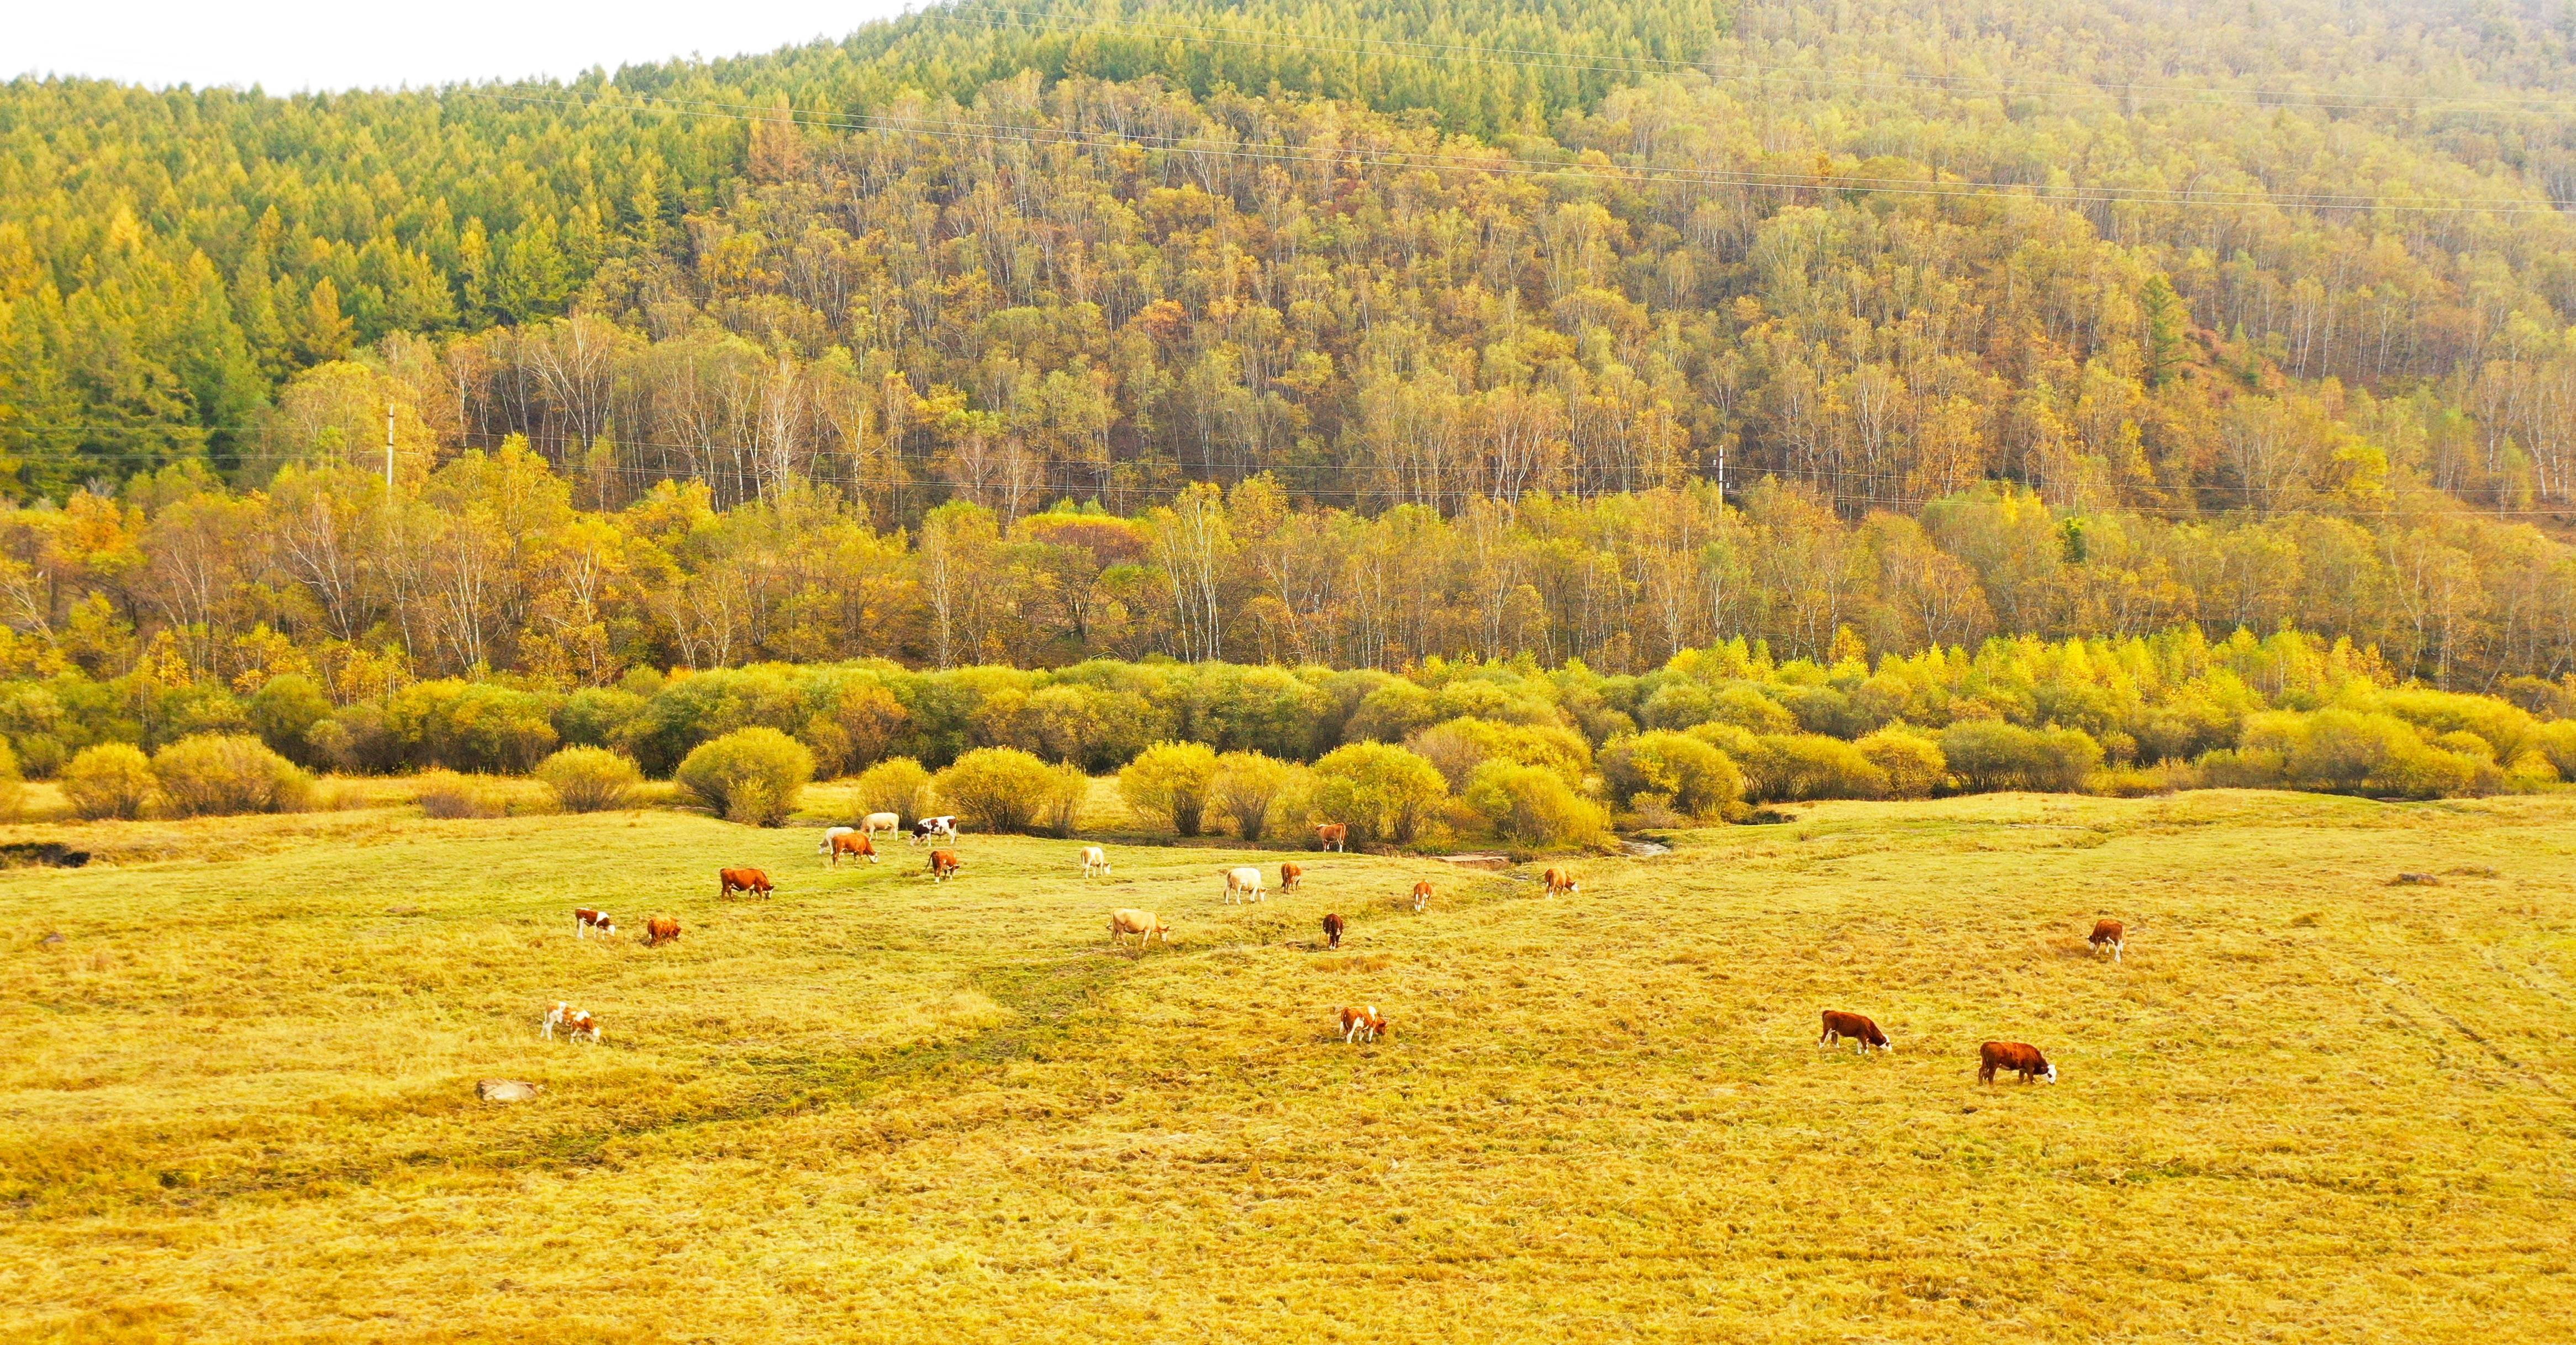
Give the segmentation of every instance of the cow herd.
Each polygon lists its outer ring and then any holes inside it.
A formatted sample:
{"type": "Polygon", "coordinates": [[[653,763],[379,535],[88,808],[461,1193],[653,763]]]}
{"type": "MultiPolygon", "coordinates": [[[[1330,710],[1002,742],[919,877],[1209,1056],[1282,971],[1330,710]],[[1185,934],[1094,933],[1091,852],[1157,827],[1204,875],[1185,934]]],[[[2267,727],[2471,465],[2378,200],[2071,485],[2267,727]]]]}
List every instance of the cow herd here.
{"type": "MultiPolygon", "coordinates": [[[[2038,1049],[2024,1042],[1985,1041],[1980,1047],[1979,1080],[1991,1084],[1999,1072],[2014,1072],[2025,1082],[2057,1083],[2057,1070],[2038,1049]]],[[[857,825],[827,828],[817,850],[834,869],[845,856],[879,862],[874,835],[903,831],[898,815],[872,812],[857,825]]],[[[1822,1012],[1819,1050],[1850,1040],[1861,1054],[1896,1049],[1887,1034],[1867,1015],[1838,1010],[1822,1012]]],[[[958,853],[935,842],[955,844],[958,834],[955,816],[922,818],[909,830],[908,843],[931,846],[927,873],[935,883],[955,877],[963,865],[958,853]]],[[[1121,947],[1132,935],[1140,952],[1153,939],[1171,945],[1170,929],[1155,911],[1120,907],[1109,914],[1111,941],[1121,947]]],[[[576,1041],[599,1042],[602,1033],[594,1016],[558,1000],[543,1018],[540,1035],[550,1041],[560,1029],[576,1041]]],[[[1388,1021],[1374,1005],[1340,1007],[1337,1020],[1344,1043],[1373,1042],[1388,1031],[1388,1021]]],[[[1262,902],[1269,894],[1262,869],[1245,864],[1220,870],[1225,904],[1262,902]]],[[[728,866],[719,870],[719,900],[736,894],[770,897],[775,887],[764,869],[728,866]]],[[[2123,958],[2126,930],[2120,920],[2099,919],[2087,940],[2094,955],[2108,948],[2116,962],[2123,958]]],[[[1580,895],[1580,883],[1571,867],[1552,864],[1540,878],[1547,897],[1580,895]]],[[[578,939],[595,931],[613,939],[617,923],[603,910],[583,906],[573,911],[578,939]]],[[[1113,867],[1106,850],[1097,844],[1081,847],[1083,877],[1110,877],[1113,867]]],[[[678,920],[656,915],[647,922],[645,947],[657,947],[680,937],[678,920]]],[[[1347,826],[1321,823],[1314,828],[1319,848],[1346,852],[1347,826]]],[[[1329,912],[1321,918],[1326,948],[1339,949],[1348,923],[1341,914],[1329,912]]],[[[1293,860],[1279,864],[1279,892],[1299,892],[1307,869],[1293,860]]],[[[1434,897],[1433,883],[1426,879],[1415,881],[1409,894],[1414,912],[1425,912],[1434,897]]]]}

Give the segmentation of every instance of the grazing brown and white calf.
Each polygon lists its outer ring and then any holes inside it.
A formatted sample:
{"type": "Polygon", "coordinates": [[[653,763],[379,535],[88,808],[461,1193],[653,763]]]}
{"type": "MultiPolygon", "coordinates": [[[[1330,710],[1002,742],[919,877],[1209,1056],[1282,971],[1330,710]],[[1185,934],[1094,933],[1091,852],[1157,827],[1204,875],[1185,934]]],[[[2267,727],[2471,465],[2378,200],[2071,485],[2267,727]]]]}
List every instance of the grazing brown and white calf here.
{"type": "Polygon", "coordinates": [[[1433,885],[1427,880],[1417,880],[1412,889],[1411,895],[1414,909],[1417,913],[1424,910],[1433,895],[1433,885]]]}
{"type": "Polygon", "coordinates": [[[1347,846],[1348,828],[1346,824],[1332,823],[1330,824],[1315,824],[1315,828],[1320,849],[1341,852],[1346,852],[1347,846]]]}
{"type": "Polygon", "coordinates": [[[1138,947],[1140,952],[1149,939],[1158,938],[1168,946],[1170,942],[1168,930],[1155,912],[1132,908],[1120,908],[1111,913],[1109,926],[1114,943],[1123,944],[1124,936],[1132,934],[1138,937],[1138,947]]]}
{"type": "Polygon", "coordinates": [[[1283,862],[1280,866],[1280,889],[1283,893],[1297,891],[1301,887],[1304,870],[1302,866],[1294,862],[1283,862]]]}
{"type": "Polygon", "coordinates": [[[615,937],[616,927],[613,918],[603,911],[592,908],[575,908],[577,938],[585,938],[590,930],[597,929],[606,936],[615,937]]]}
{"type": "Polygon", "coordinates": [[[2035,1077],[2051,1085],[2057,1082],[2057,1069],[2034,1047],[2026,1043],[1989,1041],[1981,1045],[1981,1066],[1978,1076],[1981,1082],[1992,1084],[1999,1069],[2017,1072],[2026,1085],[2035,1077]]]}
{"type": "Polygon", "coordinates": [[[2100,919],[2087,940],[2096,956],[2106,945],[2114,952],[2115,963],[2122,960],[2125,930],[2122,922],[2110,919],[2100,919]]]}
{"type": "Polygon", "coordinates": [[[1379,1014],[1374,1004],[1363,1007],[1342,1007],[1338,1014],[1346,1044],[1356,1041],[1373,1041],[1387,1029],[1387,1020],[1379,1014]]]}
{"type": "Polygon", "coordinates": [[[1819,1047],[1837,1044],[1840,1039],[1849,1038],[1857,1042],[1860,1053],[1867,1054],[1873,1047],[1893,1052],[1893,1045],[1874,1020],[1864,1015],[1828,1009],[1821,1014],[1823,1031],[1818,1043],[1819,1047]]]}
{"type": "Polygon", "coordinates": [[[1579,895],[1579,882],[1571,868],[1552,866],[1545,870],[1543,877],[1547,896],[1579,895]]]}
{"type": "Polygon", "coordinates": [[[720,870],[720,900],[739,891],[766,898],[772,894],[773,886],[764,871],[756,868],[728,868],[720,870]]]}
{"type": "Polygon", "coordinates": [[[1111,865],[1103,848],[1096,845],[1084,847],[1083,854],[1083,873],[1086,878],[1094,876],[1110,876],[1111,865]]]}
{"type": "Polygon", "coordinates": [[[1346,922],[1336,913],[1327,913],[1322,919],[1322,928],[1327,940],[1328,948],[1339,949],[1346,922]]]}
{"type": "Polygon", "coordinates": [[[955,851],[940,849],[930,852],[929,871],[935,882],[944,881],[955,876],[963,864],[955,851]]]}
{"type": "Polygon", "coordinates": [[[891,835],[902,830],[899,814],[892,812],[874,812],[863,817],[859,825],[859,830],[872,836],[879,831],[883,831],[891,835]]]}
{"type": "Polygon", "coordinates": [[[1225,898],[1228,904],[1234,903],[1239,897],[1246,902],[1258,902],[1265,897],[1263,873],[1257,866],[1239,866],[1225,871],[1225,898]]]}
{"type": "Polygon", "coordinates": [[[558,1001],[547,1013],[541,1026],[541,1037],[550,1041],[558,1028],[563,1028],[574,1041],[586,1039],[596,1044],[600,1039],[600,1029],[593,1015],[589,1011],[573,1009],[567,1002],[558,1001]]]}
{"type": "Polygon", "coordinates": [[[870,836],[862,832],[845,830],[829,840],[832,867],[836,868],[842,856],[865,857],[872,865],[879,862],[878,852],[870,836]]]}
{"type": "Polygon", "coordinates": [[[656,915],[648,920],[646,947],[655,947],[678,938],[681,932],[680,922],[675,918],[656,915]]]}

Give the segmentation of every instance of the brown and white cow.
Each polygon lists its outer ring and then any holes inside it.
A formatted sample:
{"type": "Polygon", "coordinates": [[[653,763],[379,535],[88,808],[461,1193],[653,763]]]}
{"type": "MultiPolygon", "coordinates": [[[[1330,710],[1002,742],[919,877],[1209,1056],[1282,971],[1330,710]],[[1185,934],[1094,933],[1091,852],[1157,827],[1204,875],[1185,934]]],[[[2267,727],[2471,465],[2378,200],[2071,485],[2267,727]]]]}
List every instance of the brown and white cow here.
{"type": "Polygon", "coordinates": [[[547,1013],[541,1025],[541,1037],[548,1040],[553,1038],[557,1029],[562,1027],[575,1042],[586,1039],[593,1043],[600,1041],[600,1029],[593,1015],[589,1011],[573,1009],[568,1002],[557,1001],[547,1013]]]}
{"type": "Polygon", "coordinates": [[[931,852],[929,862],[929,872],[936,883],[954,877],[963,864],[959,857],[953,850],[938,849],[931,852]]]}
{"type": "Polygon", "coordinates": [[[1225,880],[1225,898],[1228,904],[1234,903],[1239,897],[1246,902],[1259,902],[1265,897],[1263,873],[1257,866],[1240,866],[1226,870],[1223,875],[1225,880]]]}
{"type": "Polygon", "coordinates": [[[1120,908],[1111,913],[1109,927],[1114,943],[1123,944],[1124,935],[1136,935],[1140,952],[1149,939],[1158,938],[1168,946],[1171,942],[1168,929],[1154,912],[1131,908],[1120,908]]]}
{"type": "Polygon", "coordinates": [[[1339,1019],[1346,1044],[1356,1041],[1373,1041],[1388,1029],[1387,1020],[1379,1014],[1374,1004],[1362,1007],[1343,1006],[1339,1012],[1339,1019]]]}
{"type": "Polygon", "coordinates": [[[1348,827],[1344,823],[1315,824],[1314,829],[1318,837],[1319,849],[1341,852],[1347,852],[1348,827]]]}
{"type": "Polygon", "coordinates": [[[1579,882],[1571,868],[1552,866],[1544,871],[1543,879],[1547,896],[1579,895],[1579,882]]]}
{"type": "Polygon", "coordinates": [[[1837,1044],[1841,1038],[1855,1039],[1860,1053],[1866,1055],[1873,1047],[1893,1052],[1893,1045],[1874,1020],[1864,1015],[1840,1011],[1828,1010],[1822,1012],[1822,1033],[1818,1042],[1819,1048],[1837,1044]]]}
{"type": "Polygon", "coordinates": [[[577,938],[585,938],[589,930],[596,929],[612,939],[617,931],[613,918],[603,911],[592,908],[576,908],[574,914],[576,922],[577,938]]]}
{"type": "Polygon", "coordinates": [[[1322,928],[1327,940],[1328,949],[1339,949],[1346,922],[1336,913],[1327,913],[1322,919],[1322,928]]]}
{"type": "Polygon", "coordinates": [[[2115,963],[2122,960],[2125,930],[2122,922],[2110,919],[2100,919],[2087,940],[2096,956],[2106,945],[2114,954],[2115,963]]]}
{"type": "Polygon", "coordinates": [[[879,863],[879,855],[871,837],[865,833],[845,830],[840,834],[832,837],[829,842],[832,867],[837,868],[840,859],[845,855],[864,857],[872,864],[879,863]]]}
{"type": "Polygon", "coordinates": [[[728,868],[720,870],[720,900],[739,891],[766,898],[772,894],[774,888],[764,870],[754,868],[728,868]]]}
{"type": "Polygon", "coordinates": [[[1427,880],[1417,880],[1412,889],[1411,894],[1414,909],[1417,913],[1424,910],[1433,895],[1433,885],[1427,880]]]}
{"type": "Polygon", "coordinates": [[[2025,1084],[2036,1078],[2051,1085],[2058,1081],[2056,1068],[2034,1047],[2026,1043],[1987,1041],[1981,1045],[1981,1066],[1978,1076],[1981,1082],[1992,1084],[1999,1069],[2017,1072],[2025,1084]]]}
{"type": "Polygon", "coordinates": [[[1094,876],[1111,876],[1111,865],[1104,848],[1096,845],[1085,846],[1083,852],[1083,873],[1086,878],[1094,876]]]}
{"type": "Polygon", "coordinates": [[[678,938],[681,932],[680,922],[674,917],[655,916],[648,920],[646,947],[655,947],[678,938]]]}
{"type": "Polygon", "coordinates": [[[1304,868],[1295,862],[1283,861],[1280,866],[1280,889],[1283,893],[1297,891],[1301,887],[1304,868]]]}

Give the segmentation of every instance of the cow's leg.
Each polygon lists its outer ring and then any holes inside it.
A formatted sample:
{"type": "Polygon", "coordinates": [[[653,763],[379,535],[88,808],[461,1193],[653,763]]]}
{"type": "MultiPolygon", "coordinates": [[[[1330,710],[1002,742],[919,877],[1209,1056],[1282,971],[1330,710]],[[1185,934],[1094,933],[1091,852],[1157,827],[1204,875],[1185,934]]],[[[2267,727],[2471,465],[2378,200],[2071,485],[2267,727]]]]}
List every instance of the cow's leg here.
{"type": "Polygon", "coordinates": [[[2124,942],[2114,942],[2112,946],[2115,954],[2115,963],[2122,961],[2124,953],[2124,942]]]}

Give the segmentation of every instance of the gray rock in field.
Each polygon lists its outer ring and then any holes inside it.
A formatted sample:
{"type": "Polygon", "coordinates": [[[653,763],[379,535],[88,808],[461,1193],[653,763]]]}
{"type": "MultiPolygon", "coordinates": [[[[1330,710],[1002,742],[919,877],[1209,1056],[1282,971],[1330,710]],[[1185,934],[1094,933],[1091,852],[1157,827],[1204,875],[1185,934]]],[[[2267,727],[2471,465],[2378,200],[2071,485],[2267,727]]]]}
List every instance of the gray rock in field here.
{"type": "Polygon", "coordinates": [[[491,1079],[482,1081],[478,1085],[478,1095],[483,1100],[491,1102],[512,1102],[534,1099],[542,1090],[542,1086],[531,1082],[512,1080],[491,1079]]]}

